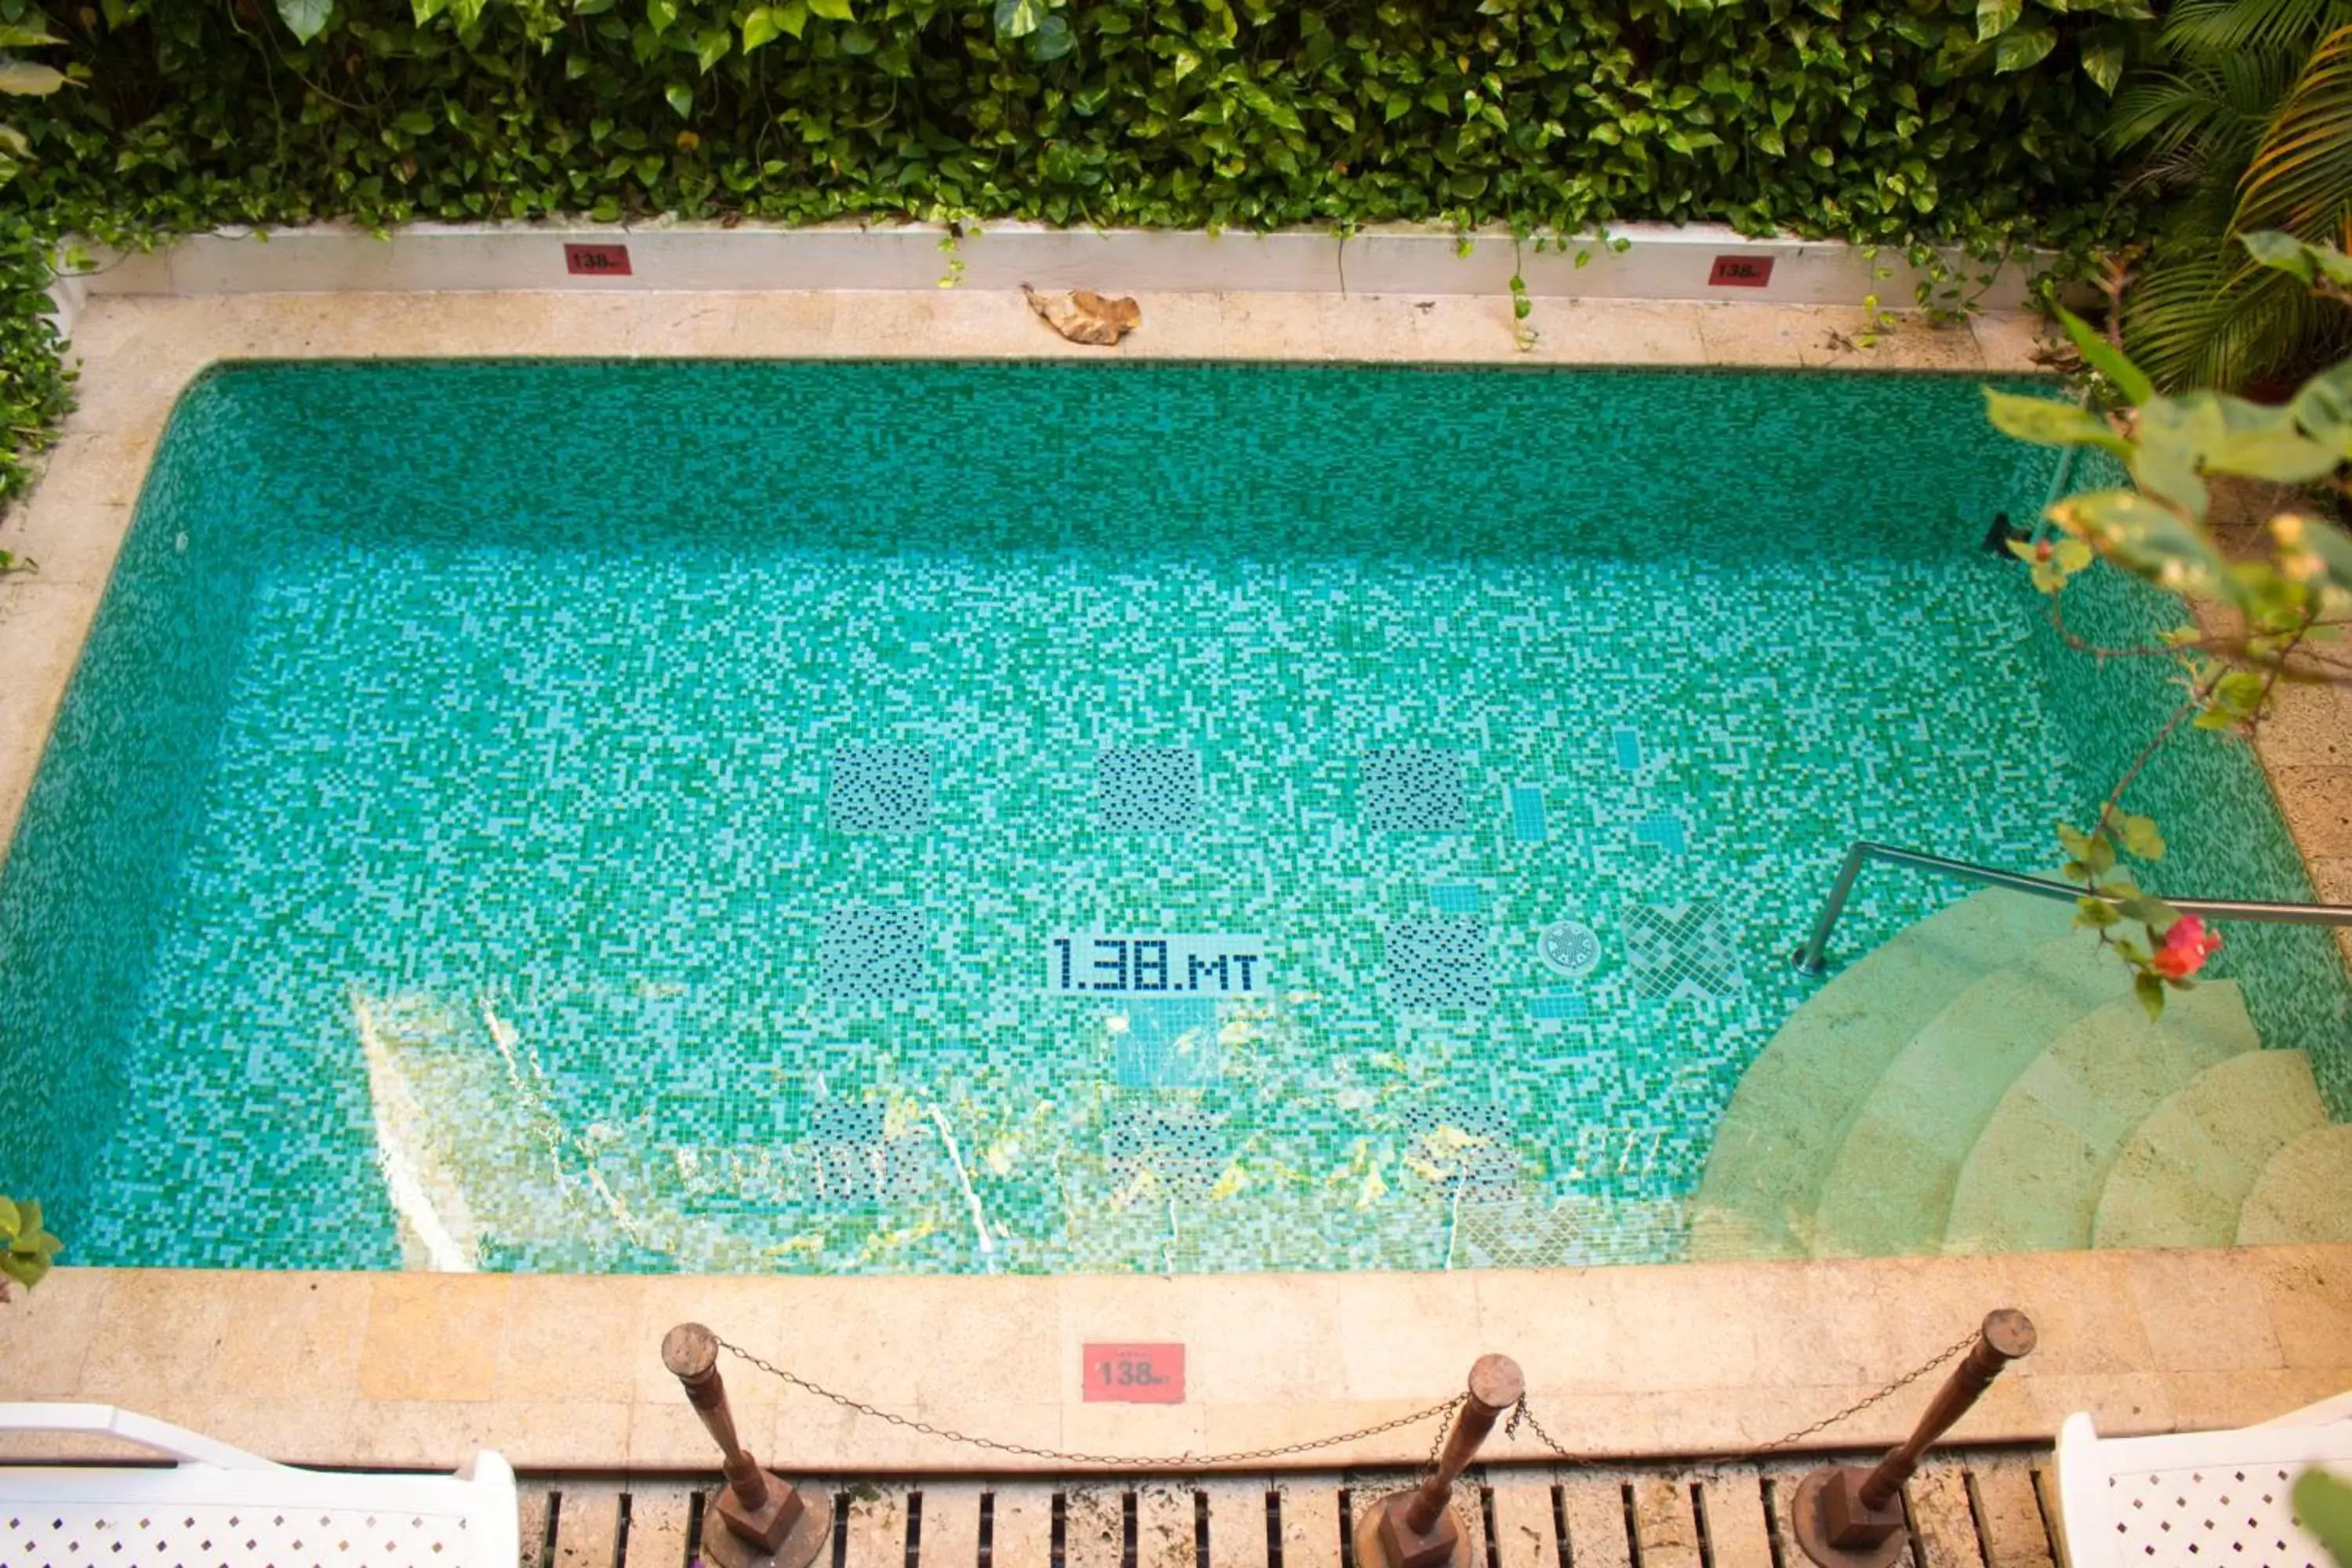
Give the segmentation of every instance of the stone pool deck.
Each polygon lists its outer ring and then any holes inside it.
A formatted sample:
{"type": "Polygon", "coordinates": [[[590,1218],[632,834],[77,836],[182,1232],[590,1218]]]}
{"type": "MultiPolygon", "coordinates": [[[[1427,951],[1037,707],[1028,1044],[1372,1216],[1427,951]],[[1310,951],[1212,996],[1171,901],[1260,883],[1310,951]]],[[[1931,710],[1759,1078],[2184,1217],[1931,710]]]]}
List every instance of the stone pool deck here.
{"type": "MultiPolygon", "coordinates": [[[[0,1315],[0,1396],[121,1403],[291,1461],[439,1468],[488,1445],[530,1468],[709,1468],[708,1444],[656,1357],[663,1330],[691,1318],[810,1378],[914,1418],[1033,1446],[1133,1456],[1270,1447],[1384,1421],[1451,1396],[1476,1353],[1502,1350],[1523,1362],[1537,1415],[1571,1449],[1619,1456],[1746,1450],[1833,1412],[1951,1342],[1993,1306],[2022,1307],[2040,1325],[2042,1347],[1963,1425],[1963,1436],[2044,1440],[2076,1408],[2115,1432],[2245,1423],[2352,1386],[2352,1246],[1475,1273],[1120,1279],[606,1279],[65,1269],[0,1315]],[[1164,1406],[1088,1404],[1078,1387],[1086,1344],[1160,1341],[1188,1347],[1186,1402],[1164,1406]]],[[[1126,357],[2027,371],[2032,321],[1994,315],[1947,331],[1907,325],[1865,352],[1858,308],[1545,300],[1531,353],[1517,349],[1508,300],[1464,296],[1144,295],[1144,329],[1118,351],[1076,348],[1049,332],[1015,293],[259,295],[93,299],[76,330],[83,398],[37,491],[0,525],[0,546],[41,563],[0,590],[0,843],[11,833],[164,424],[182,388],[206,365],[227,359],[425,356],[1126,357]]],[[[792,1392],[730,1361],[726,1370],[751,1443],[782,1467],[866,1471],[1013,1468],[1024,1461],[949,1446],[792,1392]]],[[[2324,896],[2352,897],[2352,698],[2299,691],[2265,739],[2264,759],[2324,896]]],[[[1822,1435],[1840,1446],[1891,1440],[1925,1403],[1932,1380],[1822,1435]]],[[[1411,1463],[1426,1455],[1431,1432],[1420,1426],[1302,1457],[1299,1463],[1411,1463]]],[[[1540,1457],[1526,1436],[1497,1454],[1540,1457]]]]}

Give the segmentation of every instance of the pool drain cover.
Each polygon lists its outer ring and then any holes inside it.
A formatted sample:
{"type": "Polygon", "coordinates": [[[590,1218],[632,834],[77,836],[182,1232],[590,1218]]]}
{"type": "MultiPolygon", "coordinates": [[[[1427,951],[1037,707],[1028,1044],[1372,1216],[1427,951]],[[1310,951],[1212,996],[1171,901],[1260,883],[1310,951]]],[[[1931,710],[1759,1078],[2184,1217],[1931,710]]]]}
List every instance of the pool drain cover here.
{"type": "Polygon", "coordinates": [[[1570,979],[1584,976],[1597,965],[1601,947],[1594,930],[1583,922],[1569,920],[1548,924],[1538,934],[1538,955],[1542,963],[1554,972],[1570,979]]]}

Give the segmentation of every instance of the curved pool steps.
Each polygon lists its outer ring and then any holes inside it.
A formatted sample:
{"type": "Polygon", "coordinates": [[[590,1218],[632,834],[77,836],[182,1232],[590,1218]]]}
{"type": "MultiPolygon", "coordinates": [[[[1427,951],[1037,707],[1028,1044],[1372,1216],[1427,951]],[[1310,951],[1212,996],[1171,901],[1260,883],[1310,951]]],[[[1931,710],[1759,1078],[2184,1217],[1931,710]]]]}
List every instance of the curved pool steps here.
{"type": "Polygon", "coordinates": [[[1829,1171],[1884,1068],[1921,1027],[1990,972],[2060,936],[2071,926],[2072,906],[2007,893],[1976,893],[1926,919],[1843,969],[1789,1018],[1744,1075],[1719,1126],[1693,1202],[1688,1255],[1696,1258],[1799,1258],[1812,1253],[1812,1220],[1829,1171]]]}
{"type": "MultiPolygon", "coordinates": [[[[2206,1069],[2159,1104],[2126,1140],[2105,1183],[2092,1237],[2095,1247],[2228,1247],[2238,1239],[2241,1213],[2270,1163],[2288,1145],[2327,1124],[2307,1058],[2299,1051],[2263,1050],[2241,1055],[2206,1069]]],[[[2335,1194],[2306,1193],[2307,1203],[2338,1203],[2335,1194]]]]}
{"type": "Polygon", "coordinates": [[[1957,1176],[1941,1250],[1956,1254],[2088,1247],[2106,1176],[2125,1142],[2148,1113],[2205,1069],[2260,1046],[2236,982],[2219,980],[2170,994],[2161,1021],[2151,1021],[2135,997],[2102,1005],[2057,1032],[2011,1084],[1965,1153],[1957,1176]]]}
{"type": "Polygon", "coordinates": [[[2240,1210],[2237,1241],[2241,1245],[2352,1243],[2352,1123],[2336,1123],[2310,1131],[2284,1145],[2263,1168],[2240,1210]]]}
{"type": "Polygon", "coordinates": [[[1940,1249],[1951,1207],[1955,1179],[1974,1142],[2011,1085],[2056,1034],[2129,992],[2128,976],[2118,964],[2102,963],[2090,932],[2073,930],[1982,975],[1916,1032],[1883,1070],[1827,1173],[1817,1212],[1815,1254],[1829,1257],[1871,1257],[1940,1249]]]}

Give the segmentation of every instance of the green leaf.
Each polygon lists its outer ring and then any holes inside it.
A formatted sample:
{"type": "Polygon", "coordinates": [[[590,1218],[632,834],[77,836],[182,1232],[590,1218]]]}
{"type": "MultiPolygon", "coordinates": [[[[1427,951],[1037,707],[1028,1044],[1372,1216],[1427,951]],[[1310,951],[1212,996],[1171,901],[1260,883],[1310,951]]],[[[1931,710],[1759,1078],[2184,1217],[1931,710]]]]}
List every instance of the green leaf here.
{"type": "Polygon", "coordinates": [[[2151,379],[2117,348],[2075,314],[2060,306],[2056,312],[2068,335],[2089,365],[2110,381],[2130,404],[2137,405],[2147,400],[2155,393],[2151,379]]]}
{"type": "Polygon", "coordinates": [[[699,69],[705,74],[731,50],[734,37],[727,29],[720,27],[703,30],[698,37],[696,51],[699,69]]]}
{"type": "Polygon", "coordinates": [[[678,12],[675,0],[646,0],[646,26],[657,36],[666,32],[676,21],[678,12]]]}
{"type": "Polygon", "coordinates": [[[2230,576],[2226,561],[2205,534],[2171,508],[2136,490],[2113,490],[2083,493],[2064,499],[2051,509],[2050,515],[2069,531],[2084,537],[2102,553],[2138,575],[2174,589],[2198,588],[2212,592],[2230,576]]]}
{"type": "Polygon", "coordinates": [[[2158,931],[2167,930],[2182,917],[2179,910],[2163,900],[2145,893],[2136,893],[2118,900],[2117,907],[2126,918],[2140,921],[2158,931]]]}
{"type": "Polygon", "coordinates": [[[2166,843],[2156,823],[2149,817],[2119,812],[2113,818],[2114,826],[2126,852],[2140,859],[2153,861],[2160,859],[2166,852],[2166,843]]]}
{"type": "Polygon", "coordinates": [[[1034,32],[1042,26],[1046,11],[1044,0],[997,0],[993,14],[996,31],[1008,37],[1022,37],[1034,32]]]}
{"type": "Polygon", "coordinates": [[[665,89],[665,98],[674,111],[682,119],[691,115],[694,103],[694,90],[689,85],[673,83],[665,89]]]}
{"type": "Polygon", "coordinates": [[[60,44],[64,40],[43,31],[12,23],[0,22],[0,48],[35,47],[60,44]]]}
{"type": "Polygon", "coordinates": [[[2014,30],[2002,34],[1993,45],[1996,74],[2024,70],[2040,62],[2055,46],[2058,37],[2054,30],[2045,26],[2014,30]]]}
{"type": "Polygon", "coordinates": [[[17,159],[30,158],[30,145],[26,138],[14,127],[0,123],[0,150],[17,159]]]}
{"type": "Polygon", "coordinates": [[[2304,1472],[2295,1482],[2291,1494],[2295,1515],[2311,1533],[2317,1536],[2335,1557],[2341,1568],[2352,1568],[2352,1483],[2315,1467],[2304,1472]]]}
{"type": "MultiPolygon", "coordinates": [[[[14,59],[0,59],[0,93],[21,96],[47,96],[67,83],[67,77],[52,68],[32,62],[14,59]]],[[[321,0],[320,7],[322,15],[324,7],[321,0]]]]}
{"type": "MultiPolygon", "coordinates": [[[[1058,14],[1049,14],[1032,37],[1031,47],[1034,57],[1041,61],[1050,61],[1065,58],[1076,48],[1076,38],[1066,19],[1058,14]]],[[[1301,129],[1295,113],[1288,113],[1289,129],[1301,129]]]]}
{"type": "Polygon", "coordinates": [[[2160,979],[2152,973],[2144,972],[2135,975],[2134,987],[2135,994],[2151,1022],[2160,1020],[2166,1005],[2165,988],[2160,979]]]}
{"type": "Polygon", "coordinates": [[[277,13],[300,42],[306,43],[325,29],[331,12],[331,0],[276,0],[277,13]]]}
{"type": "Polygon", "coordinates": [[[782,31],[774,9],[764,5],[756,8],[746,16],[741,25],[741,49],[747,55],[776,37],[782,31]]]}
{"type": "Polygon", "coordinates": [[[1994,38],[2004,33],[2019,20],[2022,14],[2022,0],[1978,0],[1976,11],[1976,40],[1981,42],[1994,38]]]}
{"type": "Polygon", "coordinates": [[[2093,445],[2124,457],[2130,449],[2104,419],[2075,405],[2036,396],[2006,393],[1987,385],[1984,390],[1989,420],[1997,429],[2015,438],[2042,445],[2068,446],[2093,445]]]}
{"type": "Polygon", "coordinates": [[[22,1233],[24,1228],[19,1207],[11,1200],[0,1195],[0,1241],[12,1241],[22,1233]]]}
{"type": "Polygon", "coordinates": [[[814,16],[829,20],[847,22],[855,20],[851,0],[808,0],[809,9],[814,16]]]}
{"type": "Polygon", "coordinates": [[[2128,36],[2125,29],[2111,25],[2099,27],[2083,36],[2079,47],[2082,69],[2104,93],[2113,96],[2121,79],[2125,65],[2128,36]]]}
{"type": "Polygon", "coordinates": [[[809,13],[803,0],[786,0],[785,4],[772,7],[776,26],[783,32],[797,39],[803,37],[809,13]]]}
{"type": "Polygon", "coordinates": [[[2121,917],[2114,907],[2102,898],[2087,896],[2077,899],[2077,912],[2073,922],[2077,926],[2092,929],[2104,929],[2116,923],[2121,917]]]}

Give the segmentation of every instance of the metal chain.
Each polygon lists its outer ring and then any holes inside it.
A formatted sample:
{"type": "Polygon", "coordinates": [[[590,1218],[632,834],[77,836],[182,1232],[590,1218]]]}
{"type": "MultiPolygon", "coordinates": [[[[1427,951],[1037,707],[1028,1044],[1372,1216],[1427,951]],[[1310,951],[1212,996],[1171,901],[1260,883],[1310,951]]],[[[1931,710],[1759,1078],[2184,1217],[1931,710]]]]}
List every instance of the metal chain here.
{"type": "Polygon", "coordinates": [[[1274,1447],[1219,1454],[1136,1457],[1066,1452],[971,1435],[917,1420],[846,1396],[782,1368],[726,1340],[713,1336],[719,1346],[756,1368],[785,1383],[849,1410],[927,1436],[995,1451],[1092,1468],[1147,1468],[1181,1470],[1276,1458],[1332,1447],[1418,1424],[1422,1421],[1450,1416],[1467,1396],[1461,1395],[1388,1421],[1335,1436],[1274,1447]]]}
{"type": "MultiPolygon", "coordinates": [[[[994,1451],[1082,1466],[1106,1468],[1201,1468],[1287,1457],[1333,1447],[1434,1419],[1441,1421],[1422,1476],[1434,1474],[1448,1426],[1443,1421],[1465,1402],[1465,1394],[1381,1423],[1338,1435],[1274,1447],[1217,1454],[1134,1457],[1067,1452],[970,1435],[897,1414],[838,1393],[780,1367],[723,1338],[716,1338],[719,1347],[774,1378],[844,1408],[927,1436],[994,1451]]],[[[1877,1405],[1954,1359],[1976,1342],[1980,1331],[1972,1330],[1936,1355],[1839,1411],[1742,1453],[1756,1456],[1792,1446],[1877,1405]]],[[[1569,1451],[1547,1431],[1521,1394],[1504,1426],[1505,1436],[1513,1439],[1523,1424],[1559,1459],[1571,1466],[1591,1463],[1590,1458],[1569,1451]]]]}
{"type": "Polygon", "coordinates": [[[1926,1362],[1837,1412],[1754,1449],[1753,1453],[1761,1454],[1787,1447],[1874,1406],[1959,1355],[1979,1341],[1981,1330],[1974,1329],[1926,1362]]]}
{"type": "MultiPolygon", "coordinates": [[[[1948,1363],[1977,1342],[1981,1331],[1974,1330],[1919,1365],[1840,1410],[1772,1441],[1739,1451],[1736,1457],[1756,1456],[1788,1447],[1875,1405],[1948,1363]]],[[[1591,1463],[1590,1457],[1574,1454],[1554,1439],[1535,1416],[1523,1394],[1504,1426],[1506,1437],[1516,1437],[1517,1428],[1524,1423],[1559,1460],[1573,1466],[1591,1463]]]]}

